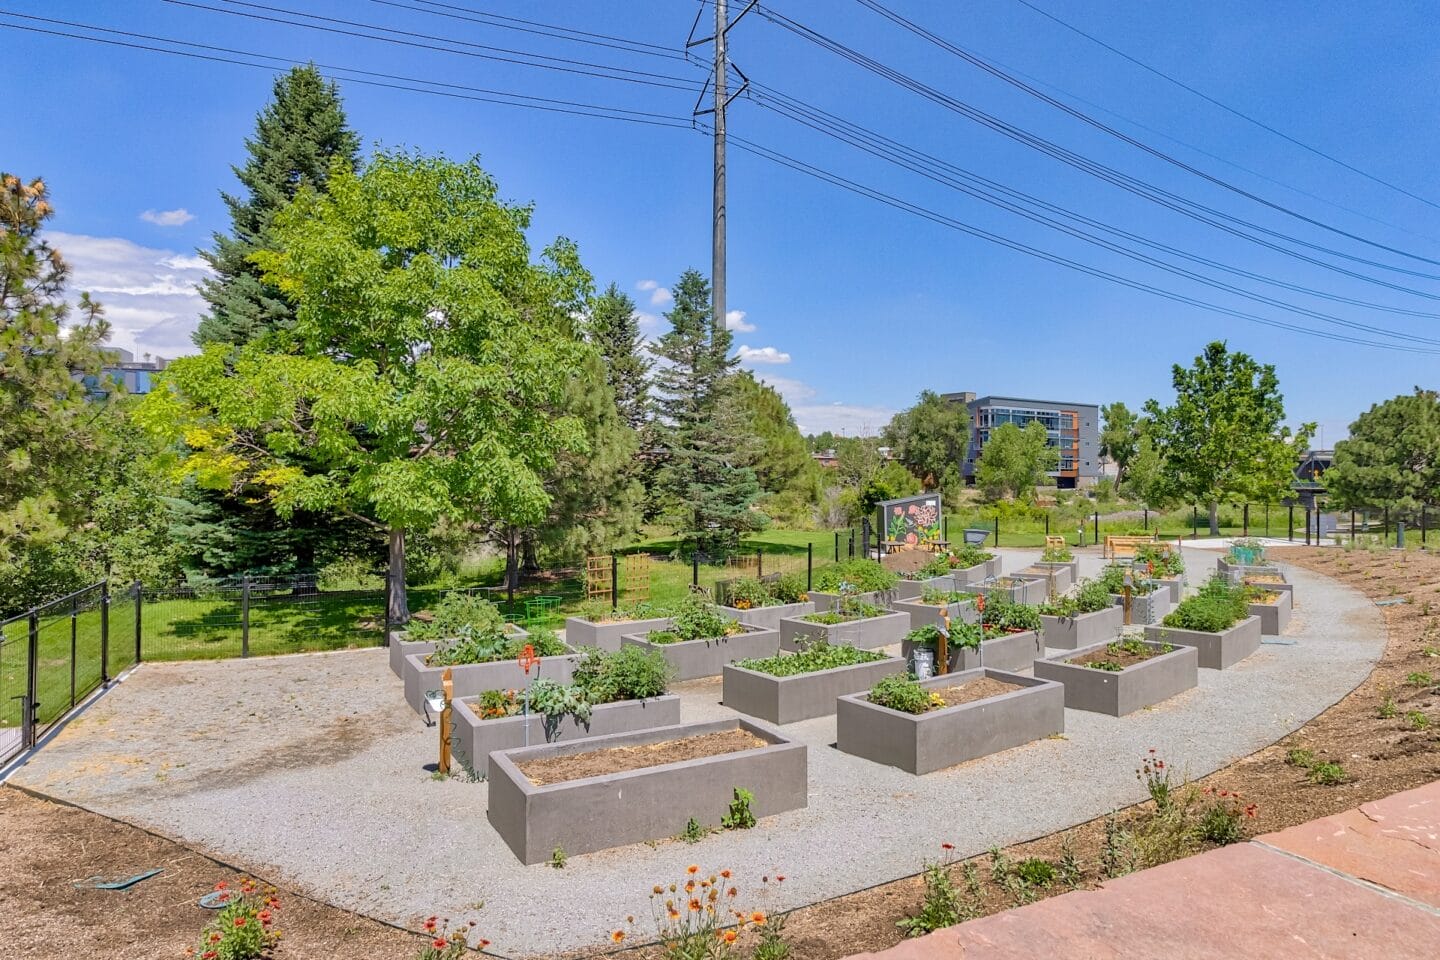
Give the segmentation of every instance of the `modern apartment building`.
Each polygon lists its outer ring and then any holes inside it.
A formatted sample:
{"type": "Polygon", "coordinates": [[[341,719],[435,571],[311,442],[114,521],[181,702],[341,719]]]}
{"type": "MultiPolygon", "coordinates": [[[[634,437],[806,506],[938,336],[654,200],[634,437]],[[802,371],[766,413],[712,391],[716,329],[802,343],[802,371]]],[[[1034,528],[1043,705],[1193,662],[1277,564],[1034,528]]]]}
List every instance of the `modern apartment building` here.
{"type": "Polygon", "coordinates": [[[974,484],[976,467],[992,430],[1007,422],[1023,428],[1031,422],[1040,422],[1046,429],[1050,446],[1057,448],[1060,454],[1059,469],[1051,473],[1060,488],[1084,488],[1093,484],[1101,474],[1099,451],[1100,415],[1099,405],[998,396],[977,397],[972,391],[942,394],[947,401],[966,404],[970,417],[970,445],[961,471],[968,484],[974,484]]]}
{"type": "Polygon", "coordinates": [[[107,347],[107,353],[112,354],[99,375],[86,375],[82,379],[91,398],[103,398],[118,384],[128,395],[143,395],[152,391],[154,374],[165,369],[169,361],[165,358],[153,357],[147,354],[143,360],[136,361],[132,352],[121,348],[107,347]]]}

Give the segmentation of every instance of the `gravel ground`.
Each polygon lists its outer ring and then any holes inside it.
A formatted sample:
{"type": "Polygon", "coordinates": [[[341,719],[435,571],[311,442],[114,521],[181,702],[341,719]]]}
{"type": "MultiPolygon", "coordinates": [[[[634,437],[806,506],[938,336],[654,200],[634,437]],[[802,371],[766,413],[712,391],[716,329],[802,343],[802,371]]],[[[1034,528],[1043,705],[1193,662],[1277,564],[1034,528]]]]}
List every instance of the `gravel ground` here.
{"type": "MultiPolygon", "coordinates": [[[[913,874],[945,839],[960,857],[1047,834],[1142,798],[1133,769],[1149,747],[1199,777],[1273,742],[1342,697],[1368,674],[1384,645],[1383,617],[1361,594],[1295,567],[1297,602],[1287,645],[1268,644],[1243,664],[1224,672],[1201,670],[1200,687],[1155,708],[1120,719],[1067,710],[1065,738],[1044,741],[920,778],[835,751],[834,717],[788,725],[787,734],[809,744],[810,807],[768,819],[751,831],[713,836],[694,845],[663,841],[574,857],[563,870],[521,866],[485,821],[486,785],[430,779],[437,739],[404,704],[382,649],[245,661],[146,665],[95,705],[13,778],[17,784],[185,840],[319,898],[392,922],[411,924],[430,913],[476,919],[498,954],[524,956],[596,944],[631,914],[647,930],[650,885],[681,877],[688,863],[735,870],[746,900],[773,910],[795,907],[913,874]],[[760,875],[786,874],[783,889],[758,892],[760,875]]],[[[718,679],[680,685],[686,721],[725,717],[718,679]]],[[[1216,553],[1186,550],[1187,567],[1197,576],[1213,567],[1216,553]]],[[[1007,571],[1038,559],[1038,551],[1005,550],[1007,571]]],[[[1081,555],[1082,576],[1099,569],[1099,557],[1081,555]]]]}

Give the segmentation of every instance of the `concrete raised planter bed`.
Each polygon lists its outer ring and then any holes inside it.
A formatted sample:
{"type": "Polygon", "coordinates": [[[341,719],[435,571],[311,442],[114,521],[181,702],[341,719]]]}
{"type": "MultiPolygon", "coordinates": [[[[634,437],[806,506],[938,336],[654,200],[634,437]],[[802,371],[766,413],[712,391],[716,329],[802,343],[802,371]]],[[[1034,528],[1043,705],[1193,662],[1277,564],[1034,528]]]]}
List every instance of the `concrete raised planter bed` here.
{"type": "MultiPolygon", "coordinates": [[[[1132,615],[1131,620],[1133,625],[1158,624],[1172,608],[1169,589],[1158,587],[1152,593],[1144,595],[1132,595],[1132,615]]],[[[1124,596],[1120,594],[1112,594],[1115,604],[1122,609],[1122,621],[1123,615],[1124,596]]]]}
{"type": "Polygon", "coordinates": [[[785,724],[835,714],[837,697],[868,690],[882,677],[906,672],[906,661],[891,657],[882,660],[792,676],[778,677],[730,664],[723,670],[723,701],[726,706],[741,713],[779,724],[785,724]]]}
{"type": "Polygon", "coordinates": [[[820,624],[796,618],[785,618],[780,621],[779,646],[781,650],[793,652],[814,641],[824,639],[832,645],[846,645],[864,649],[874,649],[899,642],[912,627],[909,613],[886,610],[879,616],[833,624],[820,624]]]}
{"type": "MultiPolygon", "coordinates": [[[[455,700],[453,704],[453,718],[456,744],[454,752],[482,778],[488,778],[489,756],[494,751],[541,745],[547,742],[544,718],[536,715],[481,719],[474,708],[473,701],[455,700]]],[[[578,724],[573,717],[567,717],[559,724],[548,742],[567,742],[681,723],[680,698],[675,695],[665,695],[645,700],[631,700],[593,706],[589,726],[578,724]]]]}
{"type": "Polygon", "coordinates": [[[1272,563],[1248,564],[1241,564],[1233,562],[1228,557],[1217,558],[1217,570],[1230,576],[1232,580],[1239,579],[1246,575],[1258,573],[1281,574],[1281,569],[1272,563]]]}
{"type": "Polygon", "coordinates": [[[965,588],[967,591],[987,596],[996,595],[1008,597],[1012,602],[1031,605],[1037,605],[1049,598],[1049,588],[1046,579],[1032,577],[1020,574],[1010,576],[1016,583],[1008,585],[991,582],[972,584],[965,588]]]}
{"type": "Polygon", "coordinates": [[[805,602],[765,606],[745,609],[723,606],[719,608],[723,614],[744,624],[778,631],[780,619],[788,617],[799,617],[816,611],[814,602],[805,602]]]}
{"type": "Polygon", "coordinates": [[[1247,605],[1247,611],[1251,617],[1259,617],[1262,635],[1279,636],[1283,633],[1290,620],[1293,606],[1293,593],[1288,590],[1272,590],[1277,599],[1274,603],[1252,602],[1247,605]]]}
{"type": "MultiPolygon", "coordinates": [[[[564,683],[569,681],[580,655],[571,654],[540,658],[528,677],[515,658],[484,663],[452,666],[453,699],[476,697],[485,690],[523,688],[541,676],[564,683]]],[[[444,666],[426,666],[423,655],[408,655],[403,663],[404,697],[416,714],[427,715],[426,691],[441,689],[444,666]]]]}
{"type": "Polygon", "coordinates": [[[1255,586],[1265,590],[1277,592],[1284,592],[1293,594],[1293,584],[1286,582],[1263,582],[1253,580],[1250,576],[1246,576],[1243,580],[1244,584],[1255,586]]]}
{"type": "Polygon", "coordinates": [[[1034,662],[1045,655],[1045,648],[1038,633],[1034,631],[1025,631],[1020,633],[1008,634],[982,641],[979,650],[962,647],[954,648],[951,653],[951,671],[955,672],[976,669],[981,667],[1011,672],[1016,672],[1030,669],[1034,662]]]}
{"type": "Polygon", "coordinates": [[[899,580],[893,590],[895,600],[910,600],[919,598],[926,587],[948,592],[954,589],[954,580],[950,575],[920,580],[899,580]]]}
{"type": "Polygon", "coordinates": [[[951,576],[959,589],[965,589],[967,585],[975,584],[999,576],[1000,570],[1000,558],[996,556],[989,560],[968,568],[956,568],[951,570],[951,576]]]}
{"type": "MultiPolygon", "coordinates": [[[[1161,702],[1198,685],[1199,658],[1197,648],[1182,645],[1118,672],[1112,672],[1066,662],[1073,658],[1104,649],[1107,645],[1102,643],[1068,652],[1062,657],[1035,661],[1033,673],[1038,678],[1059,681],[1064,685],[1066,707],[1117,716],[1122,716],[1161,702]]],[[[1163,649],[1163,644],[1146,642],[1157,650],[1163,649]]]]}
{"type": "Polygon", "coordinates": [[[724,665],[734,660],[775,655],[779,648],[779,635],[776,630],[751,627],[745,632],[725,637],[668,643],[650,643],[646,635],[627,635],[622,638],[622,646],[639,646],[651,652],[659,652],[671,667],[675,682],[719,675],[724,665]]]}
{"type": "Polygon", "coordinates": [[[717,825],[726,812],[736,786],[753,792],[751,811],[760,818],[807,806],[807,751],[804,744],[792,742],[779,732],[743,718],[655,728],[610,736],[497,752],[491,756],[487,817],[492,825],[523,864],[545,863],[558,847],[571,856],[633,843],[660,840],[680,834],[691,816],[704,824],[717,825]],[[766,746],[738,752],[546,785],[534,785],[518,768],[526,761],[585,753],[615,747],[639,746],[740,728],[766,741],[766,746]]]}
{"type": "MultiPolygon", "coordinates": [[[[404,641],[404,631],[391,631],[388,653],[390,668],[395,675],[403,678],[405,657],[413,655],[427,656],[434,652],[436,645],[435,641],[404,641]]],[[[506,624],[506,635],[519,637],[528,636],[528,632],[514,624],[506,624]]]]}
{"type": "Polygon", "coordinates": [[[1251,615],[1220,634],[1161,626],[1146,626],[1146,640],[1175,645],[1181,644],[1196,648],[1199,652],[1199,666],[1211,669],[1225,669],[1239,662],[1257,651],[1260,647],[1262,634],[1260,617],[1251,615]]]}
{"type": "Polygon", "coordinates": [[[986,668],[941,676],[919,682],[924,689],[940,690],[986,676],[1023,687],[994,697],[916,715],[900,712],[871,703],[866,692],[837,698],[837,748],[842,751],[916,774],[925,774],[1063,732],[1064,726],[1064,691],[1061,684],[986,668]]]}
{"type": "Polygon", "coordinates": [[[1046,582],[1048,594],[1050,575],[1054,576],[1054,589],[1057,594],[1063,593],[1075,584],[1077,577],[1078,561],[1069,562],[1038,562],[1021,571],[1018,575],[1030,577],[1037,577],[1046,582]]]}
{"type": "MultiPolygon", "coordinates": [[[[814,603],[816,612],[832,611],[838,609],[842,598],[840,594],[813,590],[808,592],[809,599],[814,603]]],[[[896,593],[894,588],[888,590],[854,594],[853,597],[860,602],[880,607],[888,607],[896,598],[896,593]]]]}
{"type": "Polygon", "coordinates": [[[1158,579],[1155,581],[1159,587],[1167,590],[1169,594],[1169,599],[1172,607],[1180,602],[1183,596],[1184,579],[1181,577],[1170,579],[1158,579]]]}
{"type": "Polygon", "coordinates": [[[620,650],[622,636],[629,634],[641,634],[656,630],[668,629],[674,622],[669,618],[664,618],[596,623],[582,618],[570,617],[565,620],[565,642],[573,648],[592,646],[612,652],[620,650]]]}
{"type": "Polygon", "coordinates": [[[979,618],[979,613],[973,599],[949,603],[943,606],[927,604],[917,601],[896,601],[893,605],[894,611],[908,614],[910,618],[909,626],[912,630],[923,626],[940,624],[942,610],[948,609],[951,622],[977,623],[979,618]]]}
{"type": "Polygon", "coordinates": [[[1065,617],[1042,615],[1042,636],[1045,647],[1070,650],[1114,639],[1120,633],[1123,623],[1123,609],[1113,606],[1104,610],[1080,614],[1075,617],[1065,617]]]}

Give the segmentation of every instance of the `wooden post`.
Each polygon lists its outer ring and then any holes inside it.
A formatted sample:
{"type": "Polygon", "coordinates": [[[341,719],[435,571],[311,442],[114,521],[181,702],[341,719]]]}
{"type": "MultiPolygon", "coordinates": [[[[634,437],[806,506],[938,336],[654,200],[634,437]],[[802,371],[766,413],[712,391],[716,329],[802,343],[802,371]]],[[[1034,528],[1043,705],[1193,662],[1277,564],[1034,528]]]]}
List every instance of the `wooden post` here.
{"type": "Polygon", "coordinates": [[[444,705],[439,718],[440,748],[438,771],[443,775],[449,775],[451,767],[451,735],[452,713],[451,701],[453,694],[453,668],[447,667],[442,675],[442,686],[444,705]]]}
{"type": "Polygon", "coordinates": [[[941,616],[942,624],[936,646],[936,652],[935,675],[949,674],[948,661],[948,640],[950,632],[949,604],[942,607],[941,616]]]}
{"type": "Polygon", "coordinates": [[[1126,627],[1132,625],[1132,587],[1133,575],[1131,571],[1127,569],[1124,576],[1123,595],[1123,623],[1126,627]]]}

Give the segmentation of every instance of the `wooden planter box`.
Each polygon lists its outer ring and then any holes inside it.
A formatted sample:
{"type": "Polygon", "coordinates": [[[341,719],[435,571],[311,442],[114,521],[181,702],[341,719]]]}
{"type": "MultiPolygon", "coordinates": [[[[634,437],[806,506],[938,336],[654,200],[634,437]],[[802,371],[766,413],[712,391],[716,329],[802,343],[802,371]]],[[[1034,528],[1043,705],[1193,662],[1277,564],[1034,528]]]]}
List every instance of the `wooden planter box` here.
{"type": "Polygon", "coordinates": [[[609,652],[615,652],[620,649],[622,637],[627,634],[646,633],[656,630],[668,629],[673,623],[673,619],[665,618],[597,623],[579,617],[570,617],[565,620],[565,642],[573,648],[588,646],[598,647],[609,652]]]}
{"type": "MultiPolygon", "coordinates": [[[[1158,624],[1170,611],[1172,607],[1169,590],[1158,586],[1152,593],[1145,595],[1132,595],[1132,625],[1158,624]]],[[[1123,594],[1112,594],[1116,605],[1122,609],[1122,622],[1124,599],[1123,594]]]]}
{"type": "Polygon", "coordinates": [[[745,632],[726,637],[667,643],[651,643],[645,635],[627,635],[622,638],[622,646],[639,646],[650,652],[659,652],[670,666],[675,682],[719,675],[724,665],[734,660],[775,655],[779,648],[779,633],[775,630],[752,627],[745,632]]]}
{"type": "Polygon", "coordinates": [[[1001,595],[1008,597],[1012,602],[1030,605],[1038,605],[1048,599],[1049,591],[1046,579],[1037,579],[1016,573],[1012,578],[1021,582],[1007,586],[989,582],[970,585],[964,589],[984,596],[1001,595]]]}
{"type": "Polygon", "coordinates": [[[982,641],[979,651],[963,647],[951,649],[951,672],[982,668],[993,669],[1010,672],[1016,672],[1030,669],[1036,660],[1045,656],[1046,651],[1039,634],[1033,630],[1009,634],[982,641]]]}
{"type": "Polygon", "coordinates": [[[920,580],[909,580],[903,579],[898,582],[893,590],[894,600],[910,600],[919,598],[927,587],[948,592],[954,589],[954,580],[950,575],[920,580]]]}
{"type": "Polygon", "coordinates": [[[972,599],[952,602],[943,606],[924,604],[918,601],[896,601],[893,605],[894,611],[908,614],[910,618],[909,624],[911,630],[928,625],[939,625],[942,621],[941,612],[948,609],[951,622],[977,623],[979,619],[979,613],[975,603],[972,599]]]}
{"type": "Polygon", "coordinates": [[[730,664],[723,670],[723,703],[732,710],[778,724],[786,724],[836,713],[836,697],[868,690],[882,677],[906,672],[906,661],[891,656],[883,660],[786,677],[778,677],[730,664]]]}
{"type": "MultiPolygon", "coordinates": [[[[434,652],[437,644],[433,641],[405,641],[403,631],[391,631],[388,653],[390,668],[395,675],[403,678],[405,657],[412,655],[427,656],[434,652]]],[[[528,636],[528,632],[514,624],[506,624],[506,635],[521,637],[528,636]]]]}
{"type": "Polygon", "coordinates": [[[1146,626],[1146,639],[1161,643],[1180,644],[1196,648],[1199,652],[1199,666],[1211,669],[1225,669],[1239,662],[1257,651],[1260,647],[1262,634],[1260,617],[1252,615],[1223,632],[1214,633],[1161,626],[1146,626]]]}
{"type": "Polygon", "coordinates": [[[832,645],[846,645],[864,649],[875,649],[899,642],[911,628],[910,614],[886,610],[879,616],[849,621],[838,624],[820,624],[794,618],[785,618],[780,621],[779,646],[781,650],[793,652],[814,641],[824,639],[832,645]]]}
{"type": "Polygon", "coordinates": [[[1066,591],[1077,581],[1078,561],[1069,562],[1038,562],[1023,570],[1019,571],[1018,575],[1022,576],[1040,578],[1046,585],[1048,597],[1049,585],[1049,580],[1052,574],[1054,578],[1054,588],[1057,595],[1066,591]]]}
{"type": "MultiPolygon", "coordinates": [[[[726,606],[719,607],[722,613],[744,624],[778,631],[780,619],[788,617],[799,617],[816,611],[814,602],[807,601],[798,603],[774,605],[744,609],[726,606]]],[[[630,632],[649,632],[646,630],[630,632]]]]}
{"type": "Polygon", "coordinates": [[[593,706],[589,726],[578,724],[573,717],[566,717],[547,739],[543,717],[534,714],[501,718],[480,719],[472,701],[453,700],[453,725],[455,740],[455,754],[483,779],[489,776],[489,755],[495,751],[540,745],[550,742],[567,742],[681,723],[680,698],[675,695],[666,695],[644,700],[631,700],[593,706]]]}
{"type": "Polygon", "coordinates": [[[1276,602],[1272,603],[1253,602],[1248,604],[1247,610],[1250,616],[1259,618],[1263,635],[1278,636],[1283,633],[1291,618],[1293,606],[1293,592],[1288,590],[1272,590],[1277,596],[1276,602]]]}
{"type": "Polygon", "coordinates": [[[1063,732],[1064,728],[1064,690],[1061,684],[986,668],[939,676],[919,682],[924,689],[939,690],[985,676],[1024,687],[1004,694],[917,715],[908,714],[871,703],[866,692],[837,698],[837,749],[916,774],[925,774],[1063,732]]]}
{"type": "Polygon", "coordinates": [[[497,752],[491,756],[487,814],[489,821],[517,857],[526,865],[547,862],[558,847],[571,856],[634,843],[662,840],[683,832],[690,817],[706,825],[719,825],[738,786],[752,791],[751,811],[760,818],[807,806],[807,751],[804,744],[793,742],[777,731],[742,718],[662,727],[615,735],[497,752]],[[639,746],[740,728],[766,740],[767,746],[723,755],[538,786],[521,773],[518,765],[530,760],[579,754],[614,747],[639,746]]]}
{"type": "MultiPolygon", "coordinates": [[[[1034,677],[1061,682],[1064,686],[1066,707],[1117,716],[1122,716],[1164,701],[1198,685],[1198,652],[1195,647],[1178,645],[1169,653],[1163,653],[1118,672],[1105,671],[1066,662],[1070,659],[1104,648],[1107,644],[1101,643],[1068,652],[1061,657],[1034,661],[1034,677]]],[[[1162,644],[1150,643],[1156,650],[1161,649],[1162,644]]]]}
{"type": "Polygon", "coordinates": [[[1123,624],[1123,609],[1113,606],[1104,610],[1080,614],[1073,618],[1042,615],[1042,636],[1045,647],[1070,650],[1114,639],[1121,631],[1123,624]]]}
{"type": "MultiPolygon", "coordinates": [[[[540,658],[528,676],[515,659],[510,659],[477,664],[451,666],[453,683],[452,699],[473,698],[485,690],[525,688],[536,679],[542,677],[568,684],[579,655],[571,654],[540,658]]],[[[444,666],[426,666],[423,655],[410,655],[405,658],[403,673],[405,700],[417,713],[425,717],[428,713],[425,695],[427,691],[441,689],[444,666]]]]}

